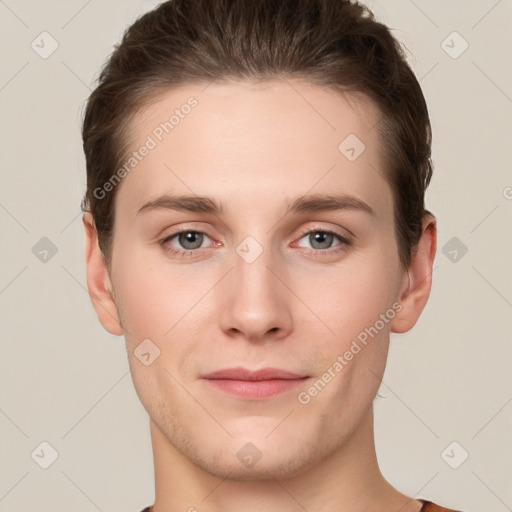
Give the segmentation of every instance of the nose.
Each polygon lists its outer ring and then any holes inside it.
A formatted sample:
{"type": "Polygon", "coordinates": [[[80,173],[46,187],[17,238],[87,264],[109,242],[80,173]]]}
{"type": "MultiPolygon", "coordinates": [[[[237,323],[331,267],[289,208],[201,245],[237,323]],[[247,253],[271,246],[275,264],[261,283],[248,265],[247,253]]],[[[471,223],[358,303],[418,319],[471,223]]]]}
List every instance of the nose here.
{"type": "Polygon", "coordinates": [[[244,338],[253,342],[269,340],[276,340],[284,338],[291,332],[293,325],[292,307],[294,298],[293,294],[285,284],[287,280],[284,265],[278,266],[277,258],[273,258],[270,250],[265,250],[255,260],[245,259],[236,252],[233,256],[233,267],[216,292],[221,303],[220,320],[220,327],[228,336],[244,338]]]}

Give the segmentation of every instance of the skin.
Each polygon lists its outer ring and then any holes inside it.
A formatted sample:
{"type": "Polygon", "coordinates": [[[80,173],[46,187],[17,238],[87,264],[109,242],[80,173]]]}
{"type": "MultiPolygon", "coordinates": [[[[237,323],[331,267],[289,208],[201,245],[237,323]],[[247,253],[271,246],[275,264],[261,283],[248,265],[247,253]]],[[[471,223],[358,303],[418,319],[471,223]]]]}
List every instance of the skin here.
{"type": "Polygon", "coordinates": [[[408,270],[400,266],[394,229],[392,192],[385,178],[376,128],[380,112],[364,96],[344,95],[299,81],[275,81],[257,84],[243,82],[184,85],[157,98],[138,114],[130,132],[130,143],[135,151],[155,128],[192,95],[199,103],[124,179],[117,191],[113,247],[109,266],[99,250],[93,217],[85,213],[87,284],[98,318],[108,333],[125,336],[133,383],[149,416],[155,468],[155,512],[190,510],[207,511],[385,511],[418,512],[422,503],[399,492],[387,482],[379,470],[374,445],[373,404],[386,364],[390,332],[406,332],[414,326],[428,300],[436,242],[436,220],[426,215],[419,245],[408,270]],[[263,400],[243,399],[222,393],[200,377],[208,372],[237,366],[253,369],[275,367],[310,377],[294,390],[263,400]],[[349,347],[358,334],[374,324],[395,302],[402,308],[307,405],[298,402],[298,393],[308,389],[349,347]],[[302,195],[334,193],[351,195],[368,204],[376,215],[353,209],[287,214],[287,203],[302,195]],[[219,214],[158,208],[138,212],[139,208],[163,194],[206,195],[225,207],[219,214]],[[337,148],[349,134],[355,134],[367,147],[352,163],[337,148]],[[251,235],[264,251],[250,264],[236,252],[238,245],[251,235]],[[133,352],[147,338],[160,350],[160,355],[146,367],[133,352]],[[247,468],[236,455],[245,444],[252,443],[262,455],[256,464],[247,468]],[[201,245],[173,236],[179,229],[204,233],[201,245]],[[337,236],[316,242],[314,236],[329,230],[348,239],[351,245],[342,245],[337,236]],[[164,247],[196,251],[178,256],[164,247]]]}

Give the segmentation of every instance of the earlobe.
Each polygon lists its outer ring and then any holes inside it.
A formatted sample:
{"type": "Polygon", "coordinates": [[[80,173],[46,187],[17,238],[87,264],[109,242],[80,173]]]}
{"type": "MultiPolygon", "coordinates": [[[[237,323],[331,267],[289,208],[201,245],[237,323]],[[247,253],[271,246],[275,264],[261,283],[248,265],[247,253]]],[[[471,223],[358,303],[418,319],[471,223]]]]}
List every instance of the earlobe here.
{"type": "Polygon", "coordinates": [[[431,289],[433,264],[436,252],[437,242],[436,222],[434,217],[428,213],[424,217],[422,225],[422,234],[412,258],[411,263],[404,278],[404,283],[401,289],[399,301],[403,307],[391,322],[391,331],[397,333],[401,333],[409,331],[416,323],[420,316],[427,302],[431,289]]]}
{"type": "Polygon", "coordinates": [[[111,282],[106,262],[104,257],[99,247],[96,228],[93,216],[90,212],[85,212],[82,218],[85,232],[85,251],[87,283],[90,298],[99,320],[103,327],[110,333],[114,335],[123,335],[123,330],[120,321],[116,305],[111,282]]]}

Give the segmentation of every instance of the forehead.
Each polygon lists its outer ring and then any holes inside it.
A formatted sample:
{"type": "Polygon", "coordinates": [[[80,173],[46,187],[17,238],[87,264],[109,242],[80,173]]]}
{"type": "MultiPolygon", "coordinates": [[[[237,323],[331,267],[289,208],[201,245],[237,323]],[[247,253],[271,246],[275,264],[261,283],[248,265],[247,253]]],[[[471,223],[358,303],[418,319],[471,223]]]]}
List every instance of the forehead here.
{"type": "Polygon", "coordinates": [[[156,195],[176,189],[180,192],[236,198],[240,195],[241,187],[250,187],[253,196],[262,198],[277,191],[287,191],[291,197],[305,193],[330,191],[341,186],[345,192],[364,194],[366,201],[385,206],[382,188],[387,189],[380,154],[380,143],[376,127],[380,114],[376,106],[363,95],[344,94],[308,83],[290,80],[254,83],[240,82],[184,85],[161,94],[140,111],[131,122],[128,141],[131,152],[139,153],[137,160],[126,175],[123,195],[135,205],[156,195]]]}

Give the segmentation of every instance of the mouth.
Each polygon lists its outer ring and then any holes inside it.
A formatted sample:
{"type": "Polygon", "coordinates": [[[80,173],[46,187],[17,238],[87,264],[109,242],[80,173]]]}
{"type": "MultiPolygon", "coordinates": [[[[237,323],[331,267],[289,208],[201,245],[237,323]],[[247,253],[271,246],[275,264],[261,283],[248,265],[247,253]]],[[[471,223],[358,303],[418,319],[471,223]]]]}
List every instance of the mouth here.
{"type": "Polygon", "coordinates": [[[273,368],[266,368],[254,371],[248,370],[241,367],[226,369],[213,372],[202,377],[210,386],[219,391],[247,400],[260,400],[269,398],[292,390],[309,378],[309,376],[293,373],[286,370],[273,368]]]}

